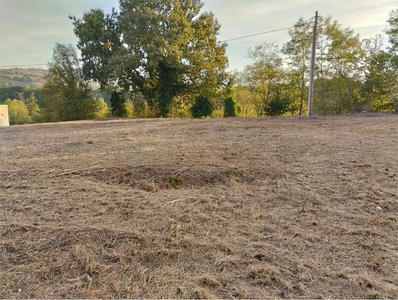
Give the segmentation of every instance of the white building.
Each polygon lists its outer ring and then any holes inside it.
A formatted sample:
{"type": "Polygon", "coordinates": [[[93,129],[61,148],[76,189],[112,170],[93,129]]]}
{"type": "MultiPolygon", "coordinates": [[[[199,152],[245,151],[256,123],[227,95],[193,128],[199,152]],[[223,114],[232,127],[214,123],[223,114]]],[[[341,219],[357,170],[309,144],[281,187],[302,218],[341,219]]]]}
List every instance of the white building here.
{"type": "Polygon", "coordinates": [[[8,105],[0,105],[0,127],[5,126],[9,126],[9,120],[8,109],[8,105]]]}

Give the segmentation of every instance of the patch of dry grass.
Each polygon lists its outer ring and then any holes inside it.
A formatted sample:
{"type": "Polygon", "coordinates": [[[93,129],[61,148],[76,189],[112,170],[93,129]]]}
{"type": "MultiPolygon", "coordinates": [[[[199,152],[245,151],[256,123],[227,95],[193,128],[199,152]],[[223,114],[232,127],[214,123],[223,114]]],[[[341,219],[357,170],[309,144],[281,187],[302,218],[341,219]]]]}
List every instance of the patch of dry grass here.
{"type": "Polygon", "coordinates": [[[195,120],[123,120],[14,126],[0,130],[0,210],[0,298],[199,298],[398,298],[398,292],[398,179],[398,120],[396,115],[362,115],[310,118],[242,118],[195,120]]]}

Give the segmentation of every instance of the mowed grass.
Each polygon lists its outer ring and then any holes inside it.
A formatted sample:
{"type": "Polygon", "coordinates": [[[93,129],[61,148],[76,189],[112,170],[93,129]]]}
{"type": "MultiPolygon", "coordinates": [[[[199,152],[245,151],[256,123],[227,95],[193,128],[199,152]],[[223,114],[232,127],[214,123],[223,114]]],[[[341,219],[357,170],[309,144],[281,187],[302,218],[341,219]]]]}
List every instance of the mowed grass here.
{"type": "Polygon", "coordinates": [[[0,298],[398,298],[398,115],[372,114],[320,117],[237,118],[194,120],[115,120],[16,126],[0,129],[0,298]]]}

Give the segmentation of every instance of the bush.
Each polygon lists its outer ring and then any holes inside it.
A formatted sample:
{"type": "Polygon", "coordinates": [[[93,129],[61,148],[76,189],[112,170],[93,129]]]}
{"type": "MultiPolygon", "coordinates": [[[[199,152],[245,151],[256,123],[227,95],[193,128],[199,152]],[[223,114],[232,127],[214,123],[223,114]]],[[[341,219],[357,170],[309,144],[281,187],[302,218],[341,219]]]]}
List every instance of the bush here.
{"type": "Polygon", "coordinates": [[[224,113],[223,117],[234,117],[236,116],[236,112],[235,103],[232,97],[228,97],[230,98],[225,99],[224,104],[224,113]]]}
{"type": "Polygon", "coordinates": [[[195,98],[195,102],[191,109],[192,116],[195,118],[205,117],[211,115],[214,109],[212,104],[209,98],[202,95],[200,95],[195,98]]]}
{"type": "Polygon", "coordinates": [[[108,106],[103,98],[98,98],[100,99],[96,100],[96,104],[95,119],[102,119],[107,118],[110,114],[110,112],[108,106]]]}
{"type": "Polygon", "coordinates": [[[126,105],[127,101],[124,94],[120,92],[113,92],[110,100],[111,106],[112,115],[118,117],[125,117],[127,116],[127,112],[126,105]]]}
{"type": "Polygon", "coordinates": [[[278,94],[274,98],[270,100],[267,105],[265,105],[264,111],[267,116],[279,116],[284,114],[288,111],[291,104],[291,101],[289,97],[278,94]]]}

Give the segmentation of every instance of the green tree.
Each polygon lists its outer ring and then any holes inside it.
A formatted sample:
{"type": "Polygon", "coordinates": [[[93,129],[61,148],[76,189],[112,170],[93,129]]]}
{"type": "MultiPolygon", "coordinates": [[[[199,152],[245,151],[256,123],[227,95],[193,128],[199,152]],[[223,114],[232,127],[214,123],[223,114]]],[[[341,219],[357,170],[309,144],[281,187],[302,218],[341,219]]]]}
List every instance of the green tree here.
{"type": "Polygon", "coordinates": [[[389,19],[387,20],[388,26],[386,30],[385,31],[387,34],[389,39],[390,47],[389,49],[391,54],[397,56],[398,54],[398,8],[396,9],[391,11],[389,15],[389,19]]]}
{"type": "Polygon", "coordinates": [[[259,116],[263,115],[264,111],[264,103],[262,100],[260,95],[256,92],[256,88],[252,82],[248,81],[248,74],[244,71],[236,73],[236,81],[234,90],[235,94],[235,99],[237,104],[240,109],[240,115],[247,117],[250,116],[259,116]]]}
{"type": "Polygon", "coordinates": [[[293,28],[288,31],[291,40],[284,44],[282,52],[288,56],[289,61],[288,63],[290,68],[289,73],[289,82],[294,99],[295,98],[299,99],[298,115],[303,115],[304,102],[307,96],[307,87],[311,49],[312,37],[312,22],[305,22],[303,18],[300,18],[293,28]]]}
{"type": "Polygon", "coordinates": [[[64,45],[56,43],[53,54],[53,60],[49,64],[48,73],[45,77],[46,81],[42,89],[42,100],[44,107],[44,114],[47,121],[61,121],[87,119],[94,117],[96,106],[95,101],[92,101],[91,94],[91,89],[88,82],[84,80],[79,60],[76,49],[71,45],[64,45]]]}
{"type": "Polygon", "coordinates": [[[329,16],[326,18],[320,17],[317,41],[317,56],[315,72],[316,76],[315,81],[314,106],[319,112],[326,113],[340,113],[354,111],[361,109],[360,98],[359,96],[361,87],[361,73],[360,64],[363,58],[364,54],[359,37],[351,28],[345,28],[329,16]]]}
{"type": "MultiPolygon", "coordinates": [[[[248,55],[254,62],[244,68],[244,75],[243,84],[250,87],[254,97],[259,97],[262,103],[266,105],[277,91],[278,84],[281,82],[283,76],[282,59],[277,46],[272,43],[264,43],[264,44],[249,48],[248,55]]],[[[264,110],[264,106],[260,106],[261,110],[264,110]]]]}
{"type": "Polygon", "coordinates": [[[113,116],[120,117],[126,117],[127,115],[127,111],[126,107],[127,101],[125,96],[123,92],[113,92],[110,100],[111,104],[111,111],[113,116]]]}
{"type": "Polygon", "coordinates": [[[131,96],[131,100],[133,108],[133,112],[135,117],[149,117],[150,115],[149,108],[147,102],[146,102],[144,97],[142,94],[138,92],[139,93],[132,93],[131,96]]]}
{"type": "Polygon", "coordinates": [[[229,97],[225,99],[224,104],[224,117],[235,117],[236,115],[236,106],[235,102],[232,97],[229,97]]]}
{"type": "Polygon", "coordinates": [[[209,116],[211,115],[214,109],[213,105],[208,97],[201,95],[200,95],[195,98],[195,102],[191,109],[192,116],[195,118],[199,118],[209,116]]]}
{"type": "Polygon", "coordinates": [[[282,92],[280,87],[277,91],[267,103],[264,109],[267,116],[279,116],[284,114],[288,111],[291,104],[291,100],[287,94],[282,92]]]}
{"type": "Polygon", "coordinates": [[[32,119],[30,115],[27,107],[23,101],[21,100],[14,99],[12,100],[8,99],[3,103],[9,106],[8,107],[10,125],[19,124],[26,124],[31,123],[32,119]]]}
{"type": "Polygon", "coordinates": [[[102,119],[106,118],[110,115],[110,111],[108,106],[104,99],[101,97],[99,98],[97,98],[92,99],[96,102],[97,108],[96,107],[94,118],[97,119],[102,119]]]}
{"type": "Polygon", "coordinates": [[[97,8],[83,14],[83,18],[70,17],[73,21],[74,31],[78,39],[78,47],[81,51],[83,62],[83,71],[85,78],[99,82],[102,88],[112,85],[117,85],[125,92],[131,91],[135,93],[140,92],[144,97],[150,107],[157,107],[158,116],[166,117],[170,109],[170,105],[175,97],[187,94],[196,95],[200,94],[211,95],[215,94],[225,78],[225,69],[227,65],[227,58],[225,54],[226,44],[216,41],[220,26],[212,13],[206,12],[200,13],[203,6],[202,0],[189,1],[185,0],[161,0],[157,1],[135,0],[120,0],[119,13],[114,10],[107,14],[97,8]]]}
{"type": "Polygon", "coordinates": [[[386,30],[389,40],[390,45],[389,49],[389,53],[391,54],[390,60],[390,64],[393,75],[392,74],[390,89],[392,102],[395,107],[395,112],[398,113],[398,8],[391,11],[389,17],[387,21],[389,26],[386,30]]]}
{"type": "Polygon", "coordinates": [[[38,105],[36,100],[35,93],[33,92],[31,92],[26,105],[30,115],[33,123],[41,122],[42,120],[41,110],[40,109],[38,105]]]}

